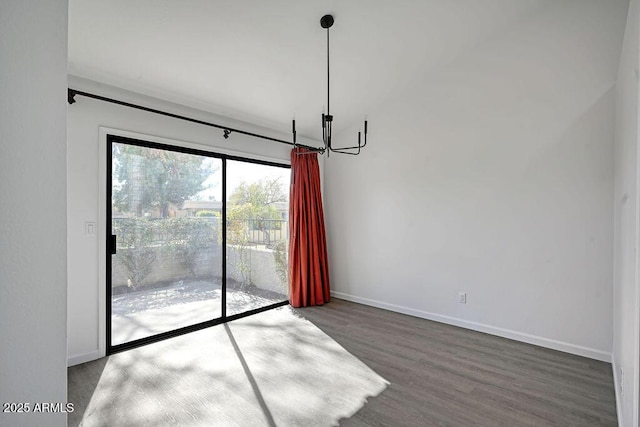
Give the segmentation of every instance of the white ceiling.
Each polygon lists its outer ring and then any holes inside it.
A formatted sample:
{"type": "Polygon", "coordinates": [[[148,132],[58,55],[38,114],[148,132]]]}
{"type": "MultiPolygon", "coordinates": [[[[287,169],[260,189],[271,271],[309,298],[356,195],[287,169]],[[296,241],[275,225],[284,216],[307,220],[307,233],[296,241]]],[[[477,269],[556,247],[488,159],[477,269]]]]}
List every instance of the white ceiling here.
{"type": "Polygon", "coordinates": [[[457,56],[547,4],[553,0],[324,0],[217,0],[70,0],[69,32],[69,74],[280,130],[287,129],[294,114],[301,135],[317,139],[320,135],[320,115],[326,102],[326,34],[318,22],[326,12],[334,15],[335,23],[331,30],[331,109],[337,130],[360,122],[366,113],[373,121],[376,112],[389,98],[413,90],[429,72],[450,62],[457,56]]]}

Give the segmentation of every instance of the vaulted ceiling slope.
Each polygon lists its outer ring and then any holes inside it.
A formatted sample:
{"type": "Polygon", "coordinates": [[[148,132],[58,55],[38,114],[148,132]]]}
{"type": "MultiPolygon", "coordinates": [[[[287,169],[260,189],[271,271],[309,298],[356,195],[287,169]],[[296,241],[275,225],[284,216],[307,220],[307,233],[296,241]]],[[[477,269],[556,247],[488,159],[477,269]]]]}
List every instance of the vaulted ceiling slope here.
{"type": "Polygon", "coordinates": [[[315,0],[190,0],[186,1],[128,0],[70,0],[69,32],[69,74],[214,113],[280,130],[287,128],[295,114],[299,135],[319,139],[321,110],[326,103],[326,34],[319,24],[320,17],[329,12],[336,18],[331,31],[331,111],[336,116],[335,129],[341,129],[360,122],[365,114],[376,110],[391,96],[418,85],[425,75],[445,66],[457,57],[497,34],[553,4],[555,0],[366,0],[319,1],[315,0]]]}

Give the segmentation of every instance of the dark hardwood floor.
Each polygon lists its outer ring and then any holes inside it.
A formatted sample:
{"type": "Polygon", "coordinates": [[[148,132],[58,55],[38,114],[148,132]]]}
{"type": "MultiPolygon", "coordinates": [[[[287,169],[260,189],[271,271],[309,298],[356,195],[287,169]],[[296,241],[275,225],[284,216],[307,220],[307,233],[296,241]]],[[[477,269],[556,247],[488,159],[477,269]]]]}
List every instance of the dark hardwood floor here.
{"type": "Polygon", "coordinates": [[[69,416],[69,425],[98,426],[180,425],[207,426],[253,425],[278,426],[328,426],[337,424],[350,426],[616,426],[617,420],[611,364],[341,300],[334,299],[324,306],[299,309],[285,307],[69,368],[69,401],[76,403],[76,411],[69,416]]]}
{"type": "Polygon", "coordinates": [[[299,313],[312,322],[390,383],[386,390],[372,399],[355,415],[340,422],[346,426],[418,426],[441,425],[464,426],[534,426],[547,425],[570,426],[616,426],[617,420],[612,369],[610,364],[532,345],[332,298],[325,306],[299,309],[299,313]]]}

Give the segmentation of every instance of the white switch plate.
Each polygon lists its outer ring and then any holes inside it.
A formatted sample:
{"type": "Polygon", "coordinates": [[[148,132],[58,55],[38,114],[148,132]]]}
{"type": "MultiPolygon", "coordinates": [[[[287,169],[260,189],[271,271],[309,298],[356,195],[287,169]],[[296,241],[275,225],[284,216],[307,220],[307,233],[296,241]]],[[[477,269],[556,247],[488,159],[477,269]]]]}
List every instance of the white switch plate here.
{"type": "Polygon", "coordinates": [[[94,222],[86,222],[85,225],[85,234],[88,236],[92,236],[96,234],[96,223],[94,222]]]}
{"type": "Polygon", "coordinates": [[[458,302],[464,304],[466,304],[466,293],[464,292],[459,292],[458,297],[458,302]]]}

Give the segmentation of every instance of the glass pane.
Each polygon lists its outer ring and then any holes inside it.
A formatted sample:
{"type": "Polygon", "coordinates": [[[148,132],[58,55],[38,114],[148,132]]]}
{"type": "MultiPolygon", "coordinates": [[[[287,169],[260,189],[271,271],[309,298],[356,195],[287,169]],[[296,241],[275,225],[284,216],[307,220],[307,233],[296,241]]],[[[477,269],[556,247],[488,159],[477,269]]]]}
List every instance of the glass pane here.
{"type": "Polygon", "coordinates": [[[270,305],[288,299],[287,272],[290,169],[235,161],[227,161],[227,283],[226,312],[228,316],[270,305]]]}
{"type": "Polygon", "coordinates": [[[117,237],[117,252],[112,257],[111,346],[221,317],[221,274],[222,270],[221,221],[221,160],[202,156],[114,142],[112,146],[112,233],[117,237]]]}

